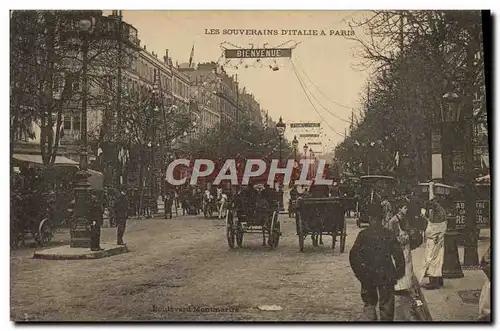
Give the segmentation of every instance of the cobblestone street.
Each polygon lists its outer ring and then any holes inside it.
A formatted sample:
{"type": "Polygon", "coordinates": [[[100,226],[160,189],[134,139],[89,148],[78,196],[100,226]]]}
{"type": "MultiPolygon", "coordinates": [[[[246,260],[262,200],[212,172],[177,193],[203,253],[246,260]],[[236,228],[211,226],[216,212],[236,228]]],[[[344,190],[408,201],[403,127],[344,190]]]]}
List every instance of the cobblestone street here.
{"type": "MultiPolygon", "coordinates": [[[[294,220],[281,215],[283,236],[276,251],[261,246],[261,234],[246,234],[244,240],[244,248],[230,250],[226,243],[224,221],[191,216],[169,219],[130,220],[125,237],[130,253],[97,260],[70,261],[31,260],[33,250],[26,249],[14,252],[11,256],[11,317],[15,320],[242,320],[311,320],[354,321],[359,319],[362,305],[359,293],[359,285],[349,266],[348,253],[358,231],[353,220],[349,218],[346,252],[340,255],[338,248],[332,254],[330,237],[326,238],[324,247],[313,248],[309,237],[304,253],[299,253],[294,220]],[[283,311],[259,311],[259,305],[280,305],[283,311]],[[226,310],[222,312],[208,312],[211,308],[226,310]]],[[[103,229],[103,242],[113,242],[116,228],[103,229]]]]}

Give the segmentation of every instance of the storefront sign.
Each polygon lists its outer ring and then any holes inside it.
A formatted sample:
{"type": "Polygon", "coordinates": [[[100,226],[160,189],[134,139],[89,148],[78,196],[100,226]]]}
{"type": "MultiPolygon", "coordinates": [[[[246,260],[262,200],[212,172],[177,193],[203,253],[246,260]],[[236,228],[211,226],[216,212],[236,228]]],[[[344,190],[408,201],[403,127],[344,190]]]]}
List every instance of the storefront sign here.
{"type": "Polygon", "coordinates": [[[312,137],[316,138],[320,136],[319,134],[300,134],[299,137],[304,138],[314,138],[312,137]]]}
{"type": "Polygon", "coordinates": [[[440,154],[441,152],[442,147],[441,142],[441,133],[438,131],[433,131],[431,135],[431,145],[432,153],[435,154],[440,154]]]}
{"type": "Polygon", "coordinates": [[[309,142],[308,145],[322,145],[322,142],[309,142]]]}
{"type": "Polygon", "coordinates": [[[290,126],[292,128],[320,128],[320,123],[291,123],[290,126]]]}
{"type": "MultiPolygon", "coordinates": [[[[476,200],[476,225],[478,229],[486,228],[490,228],[490,201],[486,200],[476,200]]],[[[455,224],[454,229],[466,229],[467,227],[466,212],[465,201],[454,201],[456,211],[455,218],[455,224]]]]}
{"type": "Polygon", "coordinates": [[[463,175],[465,172],[465,160],[464,153],[459,152],[455,152],[453,155],[453,169],[454,173],[458,176],[463,176],[463,175]]]}

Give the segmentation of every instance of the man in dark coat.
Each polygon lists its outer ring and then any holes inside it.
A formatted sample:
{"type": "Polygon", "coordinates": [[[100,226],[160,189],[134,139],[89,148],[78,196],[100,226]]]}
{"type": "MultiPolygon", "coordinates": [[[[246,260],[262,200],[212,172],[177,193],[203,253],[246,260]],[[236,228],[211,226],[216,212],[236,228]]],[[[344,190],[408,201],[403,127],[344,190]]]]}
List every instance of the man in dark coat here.
{"type": "Polygon", "coordinates": [[[104,206],[104,201],[103,195],[99,192],[93,191],[91,194],[91,207],[89,213],[89,220],[91,223],[91,251],[98,251],[102,250],[100,246],[100,240],[101,228],[103,220],[104,206]]]}
{"type": "Polygon", "coordinates": [[[398,280],[404,276],[405,272],[405,264],[403,252],[393,232],[387,229],[382,226],[383,211],[379,203],[373,203],[369,207],[372,216],[370,226],[359,233],[350,252],[350,261],[351,267],[356,277],[361,282],[361,296],[365,306],[364,310],[366,317],[370,320],[377,320],[376,307],[378,303],[380,314],[380,321],[393,321],[394,317],[394,308],[395,294],[394,287],[398,280]],[[395,265],[392,263],[394,258],[395,265]]]}
{"type": "Polygon", "coordinates": [[[123,192],[119,192],[121,193],[117,196],[115,205],[116,207],[115,211],[117,227],[117,245],[126,245],[123,241],[123,236],[125,231],[127,218],[128,218],[128,202],[126,194],[123,192]]]}
{"type": "Polygon", "coordinates": [[[241,207],[246,214],[250,213],[254,210],[256,203],[256,201],[258,194],[257,190],[254,187],[253,183],[249,183],[247,187],[244,188],[241,192],[241,202],[242,206],[241,207]]]}
{"type": "Polygon", "coordinates": [[[261,197],[265,199],[267,201],[268,205],[272,207],[276,207],[278,202],[277,201],[277,195],[275,190],[271,188],[269,184],[265,183],[264,188],[261,193],[261,197]]]}

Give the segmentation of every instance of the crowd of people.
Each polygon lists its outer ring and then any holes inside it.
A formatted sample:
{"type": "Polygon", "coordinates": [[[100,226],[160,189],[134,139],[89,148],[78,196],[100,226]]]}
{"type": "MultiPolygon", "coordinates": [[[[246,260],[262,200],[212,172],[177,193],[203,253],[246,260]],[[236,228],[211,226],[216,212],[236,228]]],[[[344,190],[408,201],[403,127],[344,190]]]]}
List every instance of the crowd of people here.
{"type": "MultiPolygon", "coordinates": [[[[369,205],[370,226],[359,233],[350,252],[350,264],[355,275],[361,284],[361,297],[364,303],[364,318],[368,320],[395,321],[416,321],[429,320],[430,314],[424,304],[420,287],[430,290],[438,289],[444,287],[443,270],[445,249],[444,244],[444,236],[447,228],[446,213],[439,198],[434,196],[422,206],[413,193],[409,196],[401,197],[396,202],[393,214],[393,205],[386,198],[381,201],[374,201],[369,205]],[[425,259],[422,271],[424,278],[428,278],[428,283],[420,285],[420,280],[416,278],[411,251],[425,244],[425,259]],[[380,316],[377,318],[376,309],[379,305],[380,316]]],[[[480,302],[480,320],[486,320],[490,318],[490,301],[489,297],[490,275],[489,252],[482,262],[488,280],[483,289],[480,302]]]]}

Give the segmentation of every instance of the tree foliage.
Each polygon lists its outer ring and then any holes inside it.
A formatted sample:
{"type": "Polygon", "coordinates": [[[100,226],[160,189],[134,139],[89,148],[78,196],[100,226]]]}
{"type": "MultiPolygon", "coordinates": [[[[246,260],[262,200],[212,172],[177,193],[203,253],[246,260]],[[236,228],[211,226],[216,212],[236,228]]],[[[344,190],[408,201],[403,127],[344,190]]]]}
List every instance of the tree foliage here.
{"type": "MultiPolygon", "coordinates": [[[[83,90],[83,63],[84,59],[82,50],[84,37],[79,26],[80,19],[94,16],[99,19],[99,13],[87,11],[14,11],[11,17],[11,122],[13,139],[16,134],[29,138],[34,138],[33,123],[41,128],[40,147],[44,165],[50,165],[54,163],[60,140],[63,115],[80,114],[83,90]]],[[[119,64],[125,65],[133,60],[134,50],[126,50],[119,60],[116,45],[118,40],[110,28],[108,36],[102,35],[104,21],[98,20],[93,30],[85,36],[88,42],[87,71],[88,90],[87,99],[89,112],[98,112],[113,104],[112,81],[119,64]]],[[[90,136],[97,134],[98,130],[89,129],[90,136]]]]}
{"type": "MultiPolygon", "coordinates": [[[[278,159],[280,154],[279,147],[280,141],[275,128],[265,128],[259,123],[255,123],[248,120],[242,120],[239,125],[219,125],[202,134],[200,139],[194,142],[192,146],[193,153],[216,159],[226,159],[238,156],[245,158],[260,158],[265,157],[278,159]]],[[[281,146],[282,151],[281,155],[283,159],[293,158],[291,146],[287,140],[283,139],[281,146]]]]}
{"type": "MultiPolygon", "coordinates": [[[[433,118],[443,104],[442,96],[447,92],[453,91],[462,96],[470,95],[471,91],[484,95],[484,68],[482,40],[481,15],[480,11],[377,11],[359,22],[352,22],[352,26],[363,29],[367,38],[353,37],[358,43],[359,48],[357,54],[363,67],[371,69],[372,73],[363,103],[363,119],[353,129],[349,137],[336,147],[336,156],[341,162],[344,169],[358,174],[367,172],[367,165],[371,165],[371,172],[385,172],[394,168],[396,154],[408,156],[407,170],[412,170],[421,179],[427,179],[430,162],[430,133],[433,118]],[[467,56],[470,52],[475,55],[474,69],[470,79],[467,75],[467,56]]],[[[486,111],[483,102],[476,111],[476,118],[483,116],[486,111]]]]}

